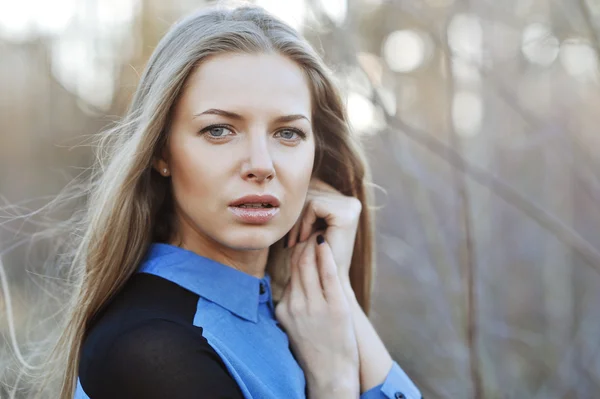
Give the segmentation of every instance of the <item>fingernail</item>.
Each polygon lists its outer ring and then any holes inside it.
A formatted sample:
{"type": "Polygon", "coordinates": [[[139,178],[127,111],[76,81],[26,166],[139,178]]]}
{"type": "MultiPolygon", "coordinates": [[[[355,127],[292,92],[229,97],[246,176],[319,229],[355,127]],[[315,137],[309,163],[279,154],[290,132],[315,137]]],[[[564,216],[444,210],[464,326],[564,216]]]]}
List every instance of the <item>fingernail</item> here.
{"type": "Polygon", "coordinates": [[[323,236],[324,235],[319,234],[316,238],[318,245],[322,244],[325,240],[323,236]]]}

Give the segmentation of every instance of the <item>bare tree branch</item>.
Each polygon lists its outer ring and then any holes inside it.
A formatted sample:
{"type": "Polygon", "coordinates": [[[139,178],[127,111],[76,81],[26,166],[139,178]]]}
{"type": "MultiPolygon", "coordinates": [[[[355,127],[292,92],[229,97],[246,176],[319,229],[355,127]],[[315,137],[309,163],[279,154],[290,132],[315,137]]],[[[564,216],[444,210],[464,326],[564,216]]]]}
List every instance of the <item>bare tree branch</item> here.
{"type": "MultiPolygon", "coordinates": [[[[455,150],[440,140],[433,134],[425,130],[409,125],[400,119],[391,115],[387,112],[383,102],[377,90],[372,90],[372,96],[371,101],[382,109],[388,125],[402,132],[412,140],[426,148],[462,173],[466,174],[474,181],[486,187],[501,198],[521,211],[532,219],[541,227],[551,233],[563,243],[569,246],[585,260],[587,264],[600,273],[600,252],[579,234],[557,218],[528,199],[511,186],[485,170],[470,163],[455,150]]],[[[339,43],[347,48],[347,53],[354,55],[353,64],[357,67],[364,70],[356,58],[357,50],[352,42],[345,40],[339,43]]],[[[443,46],[440,40],[436,37],[436,43],[443,46]]],[[[310,2],[318,9],[320,7],[311,0],[310,2]]],[[[331,26],[335,26],[332,21],[328,21],[331,26]]],[[[329,18],[322,13],[322,18],[329,18]]],[[[371,85],[375,88],[375,84],[371,81],[371,85]]]]}

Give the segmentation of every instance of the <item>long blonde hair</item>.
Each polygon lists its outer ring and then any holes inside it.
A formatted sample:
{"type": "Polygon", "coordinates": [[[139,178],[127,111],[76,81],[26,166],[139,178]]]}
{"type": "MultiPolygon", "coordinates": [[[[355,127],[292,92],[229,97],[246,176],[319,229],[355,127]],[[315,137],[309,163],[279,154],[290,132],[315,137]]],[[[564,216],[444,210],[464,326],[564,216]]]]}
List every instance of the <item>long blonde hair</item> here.
{"type": "MultiPolygon", "coordinates": [[[[60,334],[45,361],[38,394],[61,399],[72,399],[77,378],[81,345],[89,322],[123,285],[135,271],[152,241],[166,241],[172,232],[173,200],[168,182],[151,167],[152,161],[164,145],[170,128],[172,110],[190,73],[208,56],[233,52],[256,53],[274,52],[285,56],[297,63],[308,77],[312,96],[313,129],[316,135],[316,152],[314,174],[344,194],[358,198],[363,203],[350,271],[351,283],[358,300],[365,312],[369,311],[374,258],[371,208],[370,175],[359,141],[350,133],[345,107],[328,69],[314,49],[292,28],[259,7],[248,5],[232,7],[222,5],[210,7],[177,22],[161,40],[146,65],[132,102],[123,119],[118,125],[102,133],[97,149],[97,160],[85,190],[86,202],[78,220],[79,231],[71,235],[72,250],[67,258],[69,285],[72,289],[62,325],[57,327],[60,334]],[[55,385],[54,395],[48,385],[55,385]]],[[[271,247],[267,269],[273,280],[273,296],[277,300],[289,276],[285,250],[277,243],[271,247]]]]}

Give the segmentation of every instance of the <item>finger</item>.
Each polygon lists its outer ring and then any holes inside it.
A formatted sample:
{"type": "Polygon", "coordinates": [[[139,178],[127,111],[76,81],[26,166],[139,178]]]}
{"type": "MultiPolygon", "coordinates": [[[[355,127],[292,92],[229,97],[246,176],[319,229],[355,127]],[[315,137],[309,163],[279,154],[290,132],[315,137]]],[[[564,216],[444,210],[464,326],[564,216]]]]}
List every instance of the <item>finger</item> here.
{"type": "Polygon", "coordinates": [[[288,301],[291,289],[291,277],[290,280],[285,286],[279,301],[280,303],[288,301]]]}
{"type": "Polygon", "coordinates": [[[288,248],[292,247],[296,244],[297,240],[298,232],[300,227],[300,223],[296,222],[290,231],[289,231],[287,239],[288,241],[288,248]]]}
{"type": "Polygon", "coordinates": [[[338,275],[336,263],[330,246],[325,240],[324,235],[318,235],[317,242],[322,242],[316,246],[316,255],[319,274],[324,296],[327,301],[331,303],[340,301],[344,294],[338,275]]]}
{"type": "Polygon", "coordinates": [[[304,249],[307,244],[307,242],[300,242],[292,248],[292,252],[290,256],[290,264],[292,264],[297,265],[301,255],[304,249]]]}
{"type": "Polygon", "coordinates": [[[319,207],[319,201],[309,201],[300,224],[300,228],[299,241],[303,242],[307,240],[310,236],[312,232],[313,227],[317,219],[317,207],[319,207]]]}
{"type": "Polygon", "coordinates": [[[316,237],[318,234],[313,235],[315,236],[310,237],[302,253],[298,263],[299,274],[306,297],[314,303],[315,301],[324,300],[319,274],[317,267],[316,250],[316,237]]]}
{"type": "MultiPolygon", "coordinates": [[[[286,289],[288,289],[288,299],[289,299],[288,303],[294,299],[302,299],[297,297],[304,295],[301,280],[300,282],[299,270],[296,262],[290,262],[290,280],[286,289]]],[[[295,252],[299,248],[294,248],[295,252]]]]}

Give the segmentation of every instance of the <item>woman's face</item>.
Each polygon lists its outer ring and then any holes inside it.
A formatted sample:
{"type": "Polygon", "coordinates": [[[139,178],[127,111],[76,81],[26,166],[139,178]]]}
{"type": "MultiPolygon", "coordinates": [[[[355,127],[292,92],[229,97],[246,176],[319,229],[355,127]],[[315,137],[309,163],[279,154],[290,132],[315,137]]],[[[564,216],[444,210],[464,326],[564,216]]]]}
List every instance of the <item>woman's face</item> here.
{"type": "Polygon", "coordinates": [[[231,249],[264,249],[283,237],[291,228],[302,211],[311,177],[315,152],[315,142],[311,119],[311,97],[307,80],[302,70],[292,61],[280,55],[268,54],[225,54],[212,57],[202,62],[190,77],[175,109],[167,147],[162,159],[154,165],[161,171],[166,167],[172,180],[177,220],[177,238],[190,247],[200,241],[212,245],[216,242],[231,249]],[[279,201],[278,209],[249,209],[230,206],[232,202],[247,195],[271,195],[279,201]]]}

